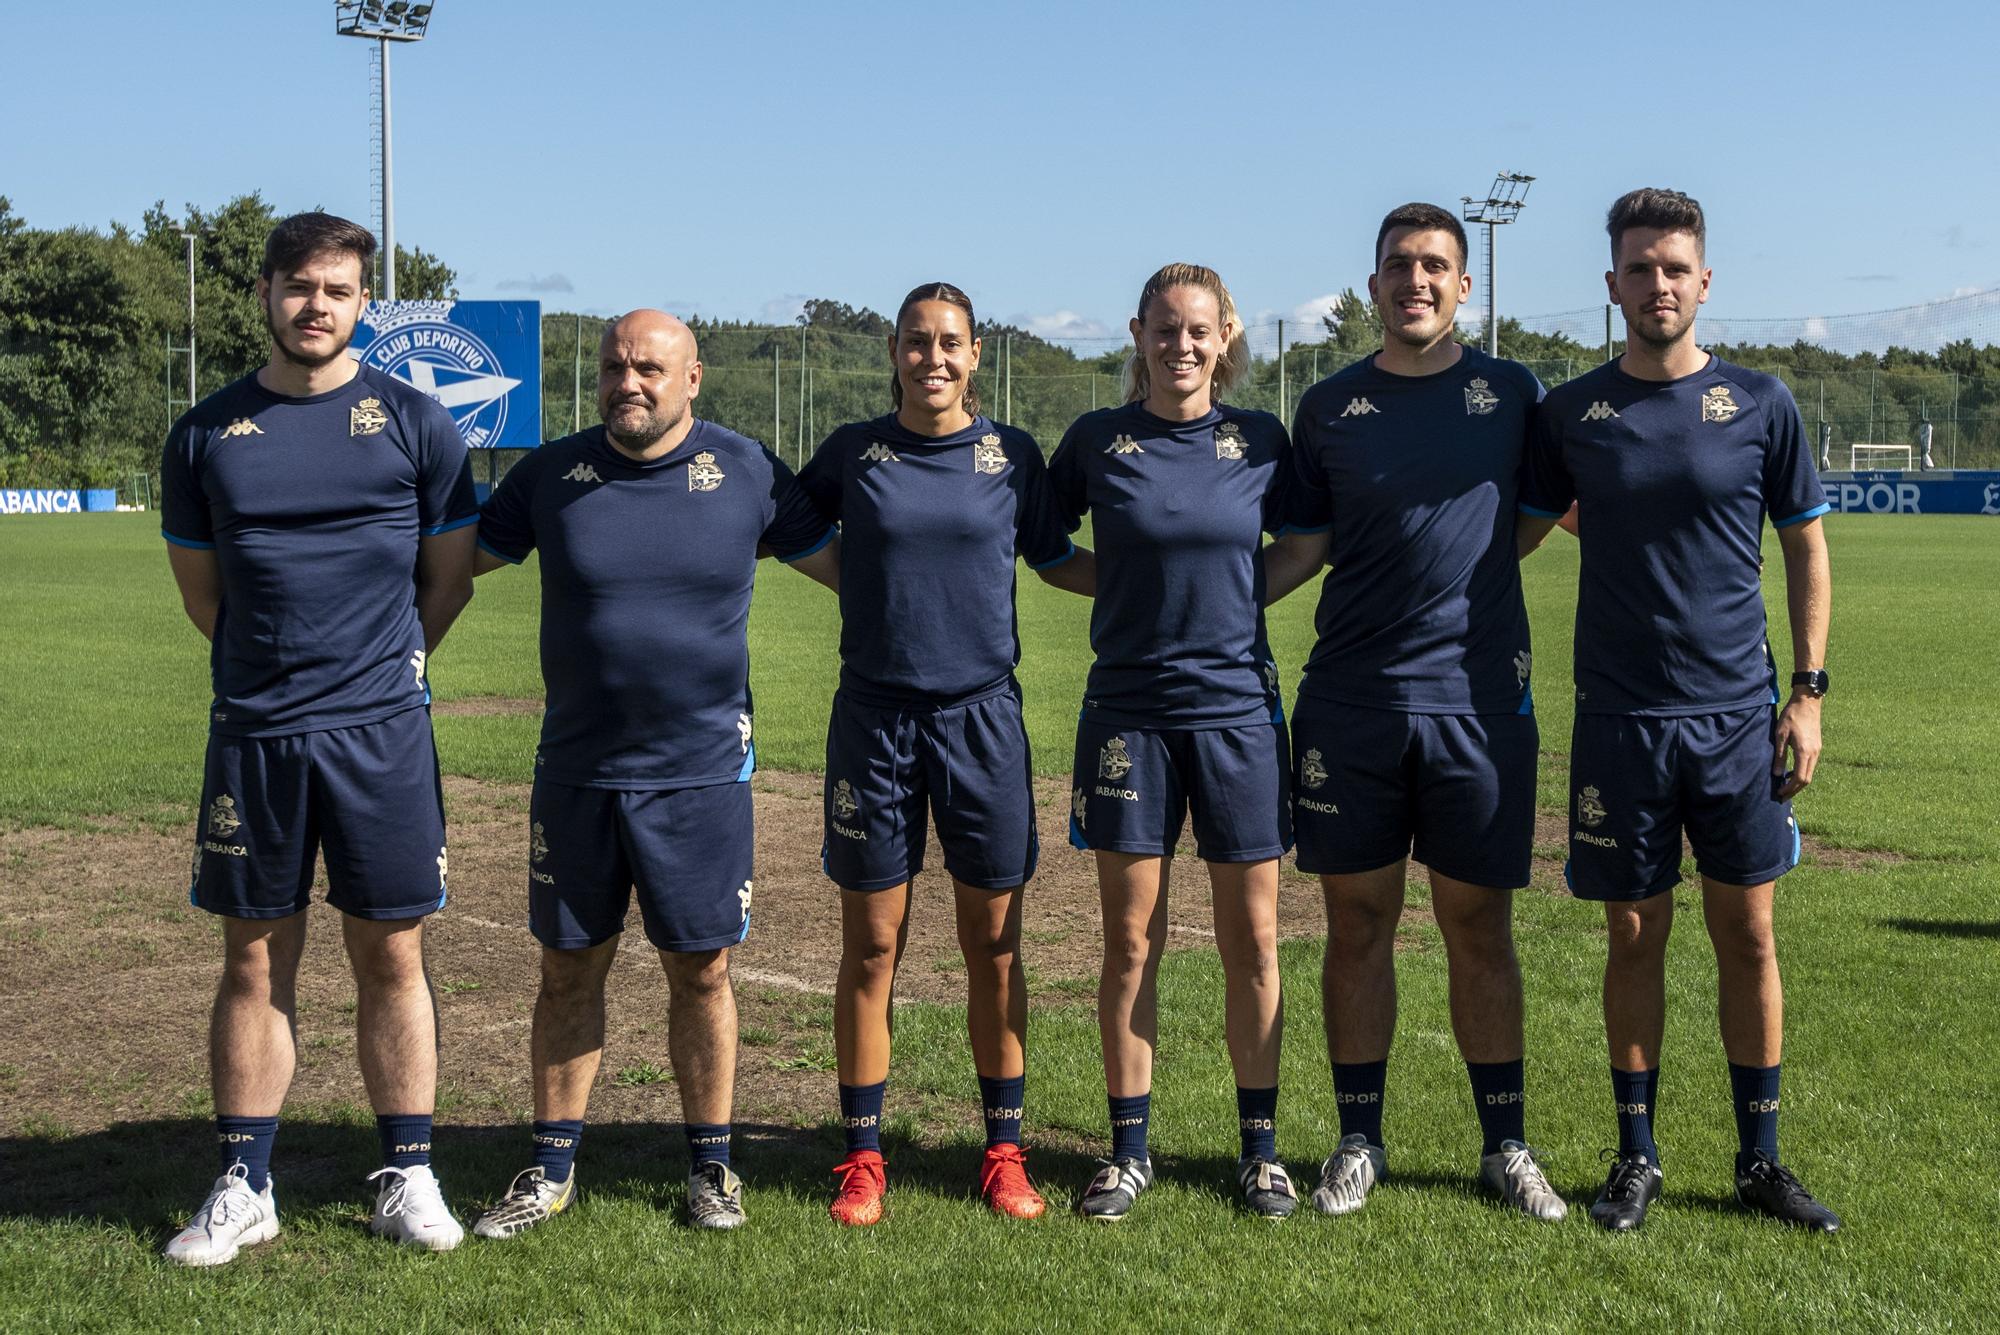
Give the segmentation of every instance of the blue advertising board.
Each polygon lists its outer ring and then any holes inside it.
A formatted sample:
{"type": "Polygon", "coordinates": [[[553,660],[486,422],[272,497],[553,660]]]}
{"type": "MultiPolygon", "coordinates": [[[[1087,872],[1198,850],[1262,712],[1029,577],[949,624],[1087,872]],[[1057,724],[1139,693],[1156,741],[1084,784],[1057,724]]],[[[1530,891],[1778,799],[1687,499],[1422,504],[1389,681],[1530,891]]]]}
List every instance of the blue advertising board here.
{"type": "Polygon", "coordinates": [[[1845,513],[1902,514],[1979,514],[2000,516],[2000,472],[1911,472],[1893,470],[1821,473],[1821,481],[1833,511],[1845,513]]]}
{"type": "Polygon", "coordinates": [[[542,439],[540,302],[534,301],[402,301],[370,303],[363,311],[352,345],[354,356],[364,364],[386,372],[439,400],[452,414],[467,445],[473,449],[534,448],[542,439]]]}

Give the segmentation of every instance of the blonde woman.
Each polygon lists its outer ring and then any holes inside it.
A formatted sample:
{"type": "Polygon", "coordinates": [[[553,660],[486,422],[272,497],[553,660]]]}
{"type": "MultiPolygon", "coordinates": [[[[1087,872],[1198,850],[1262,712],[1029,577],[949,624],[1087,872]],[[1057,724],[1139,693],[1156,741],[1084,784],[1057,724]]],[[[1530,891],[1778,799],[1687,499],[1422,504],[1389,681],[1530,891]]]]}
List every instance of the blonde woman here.
{"type": "Polygon", "coordinates": [[[1277,418],[1223,404],[1219,396],[1247,372],[1249,359],[1235,305],[1217,273],[1204,267],[1175,263],[1151,276],[1138,301],[1124,405],[1084,415],[1070,428],[1049,467],[1057,507],[1072,527],[1092,515],[1097,559],[1091,669],[1076,738],[1071,843],[1096,854],[1105,939],[1098,1004],[1112,1136],[1111,1158],[1078,1203],[1083,1216],[1106,1222],[1122,1218],[1153,1177],[1147,1141],[1157,1016],[1156,972],[1164,949],[1170,858],[1189,813],[1199,854],[1209,865],[1216,935],[1225,973],[1227,1043],[1236,1078],[1241,1138],[1238,1183],[1250,1212],[1279,1219],[1293,1211],[1297,1195],[1274,1150],[1281,1009],[1276,950],[1278,859],[1290,846],[1287,737],[1263,617],[1262,532],[1276,530],[1289,444],[1277,418]]]}

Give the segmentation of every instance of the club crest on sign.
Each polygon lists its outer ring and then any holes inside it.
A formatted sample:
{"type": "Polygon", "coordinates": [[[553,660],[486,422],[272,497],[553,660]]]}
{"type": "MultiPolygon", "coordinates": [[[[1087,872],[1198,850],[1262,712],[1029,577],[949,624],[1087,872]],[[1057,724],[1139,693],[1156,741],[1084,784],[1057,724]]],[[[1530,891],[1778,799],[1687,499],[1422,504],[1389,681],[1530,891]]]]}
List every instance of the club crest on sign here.
{"type": "Polygon", "coordinates": [[[377,434],[387,426],[388,418],[382,408],[379,400],[371,397],[362,399],[350,411],[350,437],[359,437],[377,434]]]}
{"type": "Polygon", "coordinates": [[[1239,424],[1232,422],[1224,422],[1217,427],[1214,434],[1216,457],[1220,460],[1242,460],[1245,456],[1245,444],[1239,424]]]}
{"type": "Polygon", "coordinates": [[[1579,823],[1587,827],[1594,828],[1601,824],[1608,814],[1607,809],[1600,799],[1599,789],[1588,785],[1581,789],[1577,802],[1577,814],[1579,823]]]}
{"type": "Polygon", "coordinates": [[[1500,401],[1485,379],[1476,377],[1470,381],[1464,391],[1466,410],[1469,415],[1489,415],[1494,412],[1500,401]]]}
{"type": "Polygon", "coordinates": [[[1114,782],[1123,778],[1132,768],[1132,761],[1127,751],[1127,744],[1123,736],[1114,736],[1101,748],[1099,769],[1100,777],[1114,782]]]}
{"type": "Polygon", "coordinates": [[[1703,393],[1701,401],[1702,420],[1706,422],[1727,423],[1739,412],[1741,406],[1735,402],[1728,385],[1717,385],[1703,393]]]}
{"type": "Polygon", "coordinates": [[[998,434],[988,433],[973,445],[973,465],[976,473],[996,475],[1004,471],[1008,463],[998,434]]]}
{"type": "Polygon", "coordinates": [[[858,810],[858,802],[848,781],[843,779],[836,782],[831,799],[834,812],[840,819],[850,819],[858,810]]]}
{"type": "Polygon", "coordinates": [[[550,852],[550,847],[545,836],[544,824],[534,821],[531,825],[531,842],[530,849],[531,863],[541,864],[550,852]]]}
{"type": "Polygon", "coordinates": [[[690,491],[710,492],[716,490],[726,476],[716,463],[716,457],[712,452],[704,451],[697,454],[689,467],[688,478],[690,491]]]}
{"type": "Polygon", "coordinates": [[[232,797],[225,794],[217,797],[211,805],[208,820],[210,832],[218,838],[227,838],[243,825],[232,797]]]}
{"type": "Polygon", "coordinates": [[[1321,752],[1315,747],[1306,751],[1302,759],[1300,774],[1303,785],[1310,789],[1319,789],[1329,777],[1329,773],[1324,764],[1321,752]]]}

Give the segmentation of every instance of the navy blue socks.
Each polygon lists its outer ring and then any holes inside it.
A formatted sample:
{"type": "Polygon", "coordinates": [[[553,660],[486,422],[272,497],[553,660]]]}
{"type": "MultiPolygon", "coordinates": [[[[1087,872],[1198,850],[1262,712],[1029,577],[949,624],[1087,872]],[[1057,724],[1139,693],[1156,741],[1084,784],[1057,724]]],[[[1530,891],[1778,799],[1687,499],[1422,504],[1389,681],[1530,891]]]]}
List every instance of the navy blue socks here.
{"type": "Polygon", "coordinates": [[[980,1075],[978,1079],[988,1146],[1005,1143],[1020,1144],[1024,1109],[1025,1075],[1003,1078],[980,1075]]]}
{"type": "Polygon", "coordinates": [[[543,1169],[545,1181],[565,1182],[571,1175],[575,1158],[579,1147],[583,1120],[534,1121],[532,1134],[535,1164],[543,1169]]]}
{"type": "Polygon", "coordinates": [[[1240,1086],[1235,1090],[1239,1116],[1240,1158],[1275,1162],[1277,1158],[1275,1146],[1275,1117],[1278,1099],[1278,1086],[1251,1090],[1240,1086]]]}
{"type": "Polygon", "coordinates": [[[1524,1061],[1513,1061],[1492,1063],[1465,1063],[1483,1136],[1482,1155],[1489,1155],[1499,1151],[1503,1142],[1509,1140],[1525,1143],[1524,1061]]]}
{"type": "Polygon", "coordinates": [[[429,1114],[394,1114],[376,1116],[383,1166],[404,1169],[427,1165],[430,1160],[433,1117],[429,1114]]]}
{"type": "Polygon", "coordinates": [[[1386,1079],[1387,1061],[1361,1063],[1333,1063],[1332,1072],[1341,1138],[1358,1133],[1364,1135],[1368,1144],[1382,1146],[1382,1102],[1386,1079]]]}
{"type": "Polygon", "coordinates": [[[1150,1115],[1150,1093],[1131,1096],[1108,1096],[1108,1103],[1112,1142],[1111,1158],[1148,1159],[1147,1141],[1150,1115]]]}
{"type": "Polygon", "coordinates": [[[1775,1164],[1778,1158],[1778,1122],[1781,1066],[1751,1067],[1729,1063],[1729,1070],[1736,1123],[1739,1135],[1738,1172],[1742,1171],[1755,1152],[1761,1152],[1775,1164]]]}
{"type": "Polygon", "coordinates": [[[215,1120],[222,1172],[239,1162],[245,1166],[249,1189],[260,1194],[268,1183],[270,1158],[279,1118],[258,1118],[218,1115],[215,1120]]]}
{"type": "Polygon", "coordinates": [[[691,1168],[706,1163],[719,1163],[727,1166],[731,1164],[732,1124],[697,1124],[689,1122],[683,1125],[689,1149],[691,1168]]]}
{"type": "Polygon", "coordinates": [[[1661,1161],[1653,1135],[1653,1122],[1659,1077],[1659,1068],[1634,1072],[1622,1071],[1612,1067],[1611,1075],[1619,1127],[1619,1152],[1622,1157],[1641,1152],[1656,1165],[1661,1161]]]}
{"type": "Polygon", "coordinates": [[[880,1125],[886,1087],[886,1081],[864,1086],[838,1085],[841,1115],[848,1153],[865,1150],[880,1152],[880,1125]]]}

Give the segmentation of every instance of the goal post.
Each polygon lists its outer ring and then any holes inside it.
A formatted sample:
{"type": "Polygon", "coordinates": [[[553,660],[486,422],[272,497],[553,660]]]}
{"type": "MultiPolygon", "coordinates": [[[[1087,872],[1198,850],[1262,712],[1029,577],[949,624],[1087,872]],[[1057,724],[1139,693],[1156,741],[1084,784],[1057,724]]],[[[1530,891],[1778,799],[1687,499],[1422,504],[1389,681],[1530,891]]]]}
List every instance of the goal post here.
{"type": "Polygon", "coordinates": [[[1893,469],[1909,471],[1913,468],[1914,448],[1909,444],[1853,443],[1850,447],[1850,471],[1858,472],[1866,470],[1893,469]]]}

